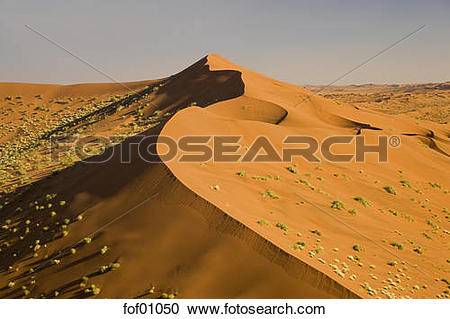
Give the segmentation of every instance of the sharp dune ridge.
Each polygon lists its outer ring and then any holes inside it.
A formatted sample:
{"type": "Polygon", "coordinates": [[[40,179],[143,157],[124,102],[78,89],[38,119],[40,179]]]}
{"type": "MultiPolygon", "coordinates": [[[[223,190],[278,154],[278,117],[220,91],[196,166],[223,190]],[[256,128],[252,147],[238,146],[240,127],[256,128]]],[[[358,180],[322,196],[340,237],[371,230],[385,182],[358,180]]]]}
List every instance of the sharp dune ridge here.
{"type": "MultiPolygon", "coordinates": [[[[320,96],[298,86],[274,80],[232,63],[215,53],[205,57],[179,73],[159,80],[125,83],[136,92],[132,94],[119,84],[48,85],[0,83],[0,97],[5,101],[0,110],[13,124],[22,121],[20,115],[33,110],[40,121],[21,128],[40,134],[30,134],[25,149],[12,133],[21,127],[1,122],[6,133],[1,135],[2,151],[14,154],[10,163],[1,167],[4,172],[1,218],[0,296],[7,298],[34,297],[57,298],[158,298],[162,297],[205,298],[446,298],[446,279],[450,265],[442,251],[448,251],[448,171],[450,146],[448,125],[413,119],[406,114],[391,115],[320,96]],[[181,163],[175,160],[150,164],[142,160],[131,146],[140,135],[181,137],[188,134],[207,135],[242,135],[241,151],[246,149],[258,135],[267,135],[279,151],[285,135],[307,135],[322,139],[331,135],[364,135],[370,143],[375,143],[379,135],[397,135],[402,137],[402,147],[390,150],[389,163],[378,163],[375,156],[368,155],[366,163],[309,163],[296,159],[291,163],[181,163]],[[57,167],[52,163],[35,164],[46,154],[46,137],[56,133],[104,135],[121,134],[128,137],[108,150],[130,149],[130,163],[121,163],[118,153],[102,164],[87,164],[72,160],[57,167]],[[87,239],[83,238],[130,209],[130,213],[87,239]],[[345,223],[340,224],[316,208],[327,210],[345,223]],[[359,236],[344,224],[357,229],[372,240],[359,236]],[[21,176],[14,172],[22,169],[26,172],[21,176]],[[303,201],[306,197],[314,206],[303,201]]],[[[339,153],[351,150],[352,145],[338,145],[332,150],[339,153]]],[[[164,154],[159,145],[153,153],[164,154]]],[[[95,157],[106,158],[110,155],[106,152],[95,157]]]]}

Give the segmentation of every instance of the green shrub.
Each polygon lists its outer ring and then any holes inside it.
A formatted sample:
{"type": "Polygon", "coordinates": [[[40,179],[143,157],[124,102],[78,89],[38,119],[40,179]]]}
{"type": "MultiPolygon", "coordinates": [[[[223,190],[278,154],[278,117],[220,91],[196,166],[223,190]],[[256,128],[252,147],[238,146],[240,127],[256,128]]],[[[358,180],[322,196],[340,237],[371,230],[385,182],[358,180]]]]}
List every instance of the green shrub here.
{"type": "Polygon", "coordinates": [[[352,247],[353,249],[354,250],[358,252],[361,252],[363,250],[361,246],[357,244],[352,247]]]}
{"type": "Polygon", "coordinates": [[[97,285],[92,284],[90,287],[90,288],[85,289],[84,292],[88,294],[97,295],[101,292],[101,289],[97,287],[95,286],[97,285]]]}
{"type": "Polygon", "coordinates": [[[322,232],[316,229],[317,230],[313,230],[310,232],[319,236],[322,236],[322,232]]]}
{"type": "Polygon", "coordinates": [[[430,235],[424,232],[422,233],[425,238],[426,236],[426,238],[431,240],[432,238],[430,235]]]}
{"type": "Polygon", "coordinates": [[[238,176],[242,176],[242,177],[246,176],[246,171],[242,170],[243,171],[240,171],[236,173],[238,176]]]}
{"type": "Polygon", "coordinates": [[[266,226],[270,224],[265,220],[263,219],[260,220],[258,220],[257,223],[262,226],[266,226]]]}
{"type": "Polygon", "coordinates": [[[363,197],[359,196],[358,196],[354,198],[354,200],[359,202],[365,207],[372,206],[372,204],[367,200],[363,197]]]}
{"type": "Polygon", "coordinates": [[[392,266],[396,266],[397,264],[397,262],[395,261],[389,261],[387,264],[387,265],[392,266]]]}
{"type": "Polygon", "coordinates": [[[288,229],[287,225],[285,225],[285,224],[281,222],[277,222],[276,227],[277,227],[285,231],[289,230],[288,229]]]}
{"type": "Polygon", "coordinates": [[[432,226],[432,228],[436,230],[439,229],[439,226],[436,224],[431,220],[427,220],[427,224],[431,226],[432,226]]]}
{"type": "Polygon", "coordinates": [[[414,222],[414,218],[410,215],[403,213],[401,213],[401,217],[406,219],[410,222],[414,222]]]}
{"type": "Polygon", "coordinates": [[[305,184],[307,186],[311,189],[314,190],[315,188],[308,180],[300,178],[301,179],[297,179],[296,182],[299,183],[305,184]]]}
{"type": "Polygon", "coordinates": [[[331,208],[339,210],[344,210],[345,208],[344,203],[338,200],[334,200],[332,203],[331,208]]]}
{"type": "Polygon", "coordinates": [[[412,188],[411,184],[407,181],[406,180],[402,180],[399,182],[403,185],[402,186],[410,188],[412,188]]]}
{"type": "Polygon", "coordinates": [[[433,188],[437,188],[442,189],[442,185],[438,183],[429,182],[429,183],[433,188]]]}
{"type": "Polygon", "coordinates": [[[298,172],[296,168],[292,166],[290,166],[286,168],[288,171],[294,174],[298,174],[298,172]]]}
{"type": "Polygon", "coordinates": [[[397,193],[393,186],[384,186],[383,189],[389,193],[394,195],[398,194],[397,193]]]}
{"type": "Polygon", "coordinates": [[[270,178],[263,176],[259,176],[255,175],[257,176],[253,176],[252,179],[266,181],[270,178]]]}
{"type": "Polygon", "coordinates": [[[388,212],[395,216],[398,216],[398,212],[397,211],[393,209],[389,209],[388,212]]]}
{"type": "Polygon", "coordinates": [[[271,189],[267,189],[266,192],[262,192],[261,195],[262,197],[266,197],[267,196],[273,199],[279,199],[279,196],[274,193],[271,189]]]}
{"type": "Polygon", "coordinates": [[[116,270],[116,269],[120,268],[120,263],[116,262],[112,264],[111,267],[112,270],[116,270]]]}
{"type": "Polygon", "coordinates": [[[390,245],[399,249],[399,250],[403,250],[404,249],[404,245],[396,242],[391,242],[390,245]]]}

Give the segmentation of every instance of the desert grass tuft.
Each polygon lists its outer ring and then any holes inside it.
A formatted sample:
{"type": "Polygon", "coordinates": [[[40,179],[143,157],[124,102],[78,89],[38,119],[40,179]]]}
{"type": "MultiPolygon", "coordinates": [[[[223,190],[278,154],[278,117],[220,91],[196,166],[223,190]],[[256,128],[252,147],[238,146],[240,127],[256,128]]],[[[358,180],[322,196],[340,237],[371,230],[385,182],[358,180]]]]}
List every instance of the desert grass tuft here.
{"type": "Polygon", "coordinates": [[[258,220],[257,223],[262,226],[266,226],[270,224],[265,220],[263,219],[260,220],[258,220]]]}
{"type": "Polygon", "coordinates": [[[384,186],[383,189],[390,194],[397,195],[397,193],[394,187],[392,186],[387,185],[389,186],[384,186]]]}
{"type": "Polygon", "coordinates": [[[288,226],[281,222],[277,222],[276,227],[277,227],[285,231],[289,230],[288,229],[288,226]]]}
{"type": "Polygon", "coordinates": [[[353,199],[359,202],[365,207],[372,206],[371,202],[368,201],[368,200],[361,196],[358,196],[353,199]]]}
{"type": "Polygon", "coordinates": [[[345,207],[344,203],[338,200],[334,200],[332,203],[331,208],[339,210],[344,210],[345,208],[345,207]]]}

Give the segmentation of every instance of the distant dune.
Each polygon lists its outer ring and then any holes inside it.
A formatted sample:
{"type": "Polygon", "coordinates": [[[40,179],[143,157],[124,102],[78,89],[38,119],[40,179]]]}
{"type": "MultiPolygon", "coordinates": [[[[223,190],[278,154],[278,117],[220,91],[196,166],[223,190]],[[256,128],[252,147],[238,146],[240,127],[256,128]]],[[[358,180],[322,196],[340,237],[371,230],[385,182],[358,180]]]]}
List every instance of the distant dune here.
{"type": "MultiPolygon", "coordinates": [[[[1,144],[0,171],[2,194],[0,216],[0,296],[6,298],[173,298],[448,298],[448,250],[450,125],[446,123],[412,118],[410,114],[383,113],[336,98],[330,99],[294,85],[274,80],[232,63],[213,53],[175,75],[159,80],[124,83],[132,92],[118,84],[83,84],[67,86],[8,83],[0,83],[1,144]],[[138,134],[179,138],[185,135],[242,135],[240,154],[244,153],[258,136],[268,136],[279,152],[286,135],[309,135],[321,140],[332,135],[364,135],[369,143],[375,143],[380,135],[401,136],[401,147],[389,148],[389,163],[379,163],[374,153],[367,155],[366,163],[309,163],[299,158],[290,163],[182,163],[176,160],[151,164],[141,160],[133,146],[138,134]],[[81,163],[71,154],[62,157],[61,164],[48,161],[49,137],[58,133],[92,135],[124,135],[109,150],[130,149],[130,163],[122,163],[117,153],[103,164],[81,163]]],[[[332,152],[347,153],[355,147],[351,145],[335,145],[332,152]]],[[[108,152],[102,154],[92,145],[94,159],[108,158],[108,152]]],[[[428,90],[436,96],[445,85],[428,90]]],[[[154,152],[162,156],[164,149],[159,146],[154,152]]]]}

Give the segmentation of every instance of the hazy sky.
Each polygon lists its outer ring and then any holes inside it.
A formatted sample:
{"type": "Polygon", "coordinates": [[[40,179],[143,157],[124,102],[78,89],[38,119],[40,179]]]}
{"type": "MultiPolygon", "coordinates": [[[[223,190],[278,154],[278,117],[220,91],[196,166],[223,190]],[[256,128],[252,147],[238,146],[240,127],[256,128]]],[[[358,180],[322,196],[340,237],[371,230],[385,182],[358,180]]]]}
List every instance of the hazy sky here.
{"type": "Polygon", "coordinates": [[[42,82],[52,83],[105,82],[109,80],[25,28],[26,23],[120,81],[151,79],[174,74],[209,53],[217,53],[236,63],[271,77],[296,84],[327,84],[368,58],[424,24],[428,27],[337,83],[391,83],[436,82],[450,80],[450,0],[365,1],[361,0],[347,1],[299,1],[233,0],[211,1],[183,0],[150,1],[116,0],[94,1],[45,1],[0,0],[0,81],[42,82]]]}

